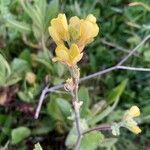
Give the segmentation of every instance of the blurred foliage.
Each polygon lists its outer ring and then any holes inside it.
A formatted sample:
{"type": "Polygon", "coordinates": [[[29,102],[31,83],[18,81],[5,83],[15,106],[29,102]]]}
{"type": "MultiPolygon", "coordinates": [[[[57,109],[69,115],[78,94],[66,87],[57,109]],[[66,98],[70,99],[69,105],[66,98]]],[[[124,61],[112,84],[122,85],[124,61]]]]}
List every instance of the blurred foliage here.
{"type": "MultiPolygon", "coordinates": [[[[76,0],[2,0],[0,2],[0,106],[0,127],[1,131],[0,138],[0,145],[2,149],[18,149],[22,150],[31,149],[40,150],[41,148],[46,149],[65,149],[65,146],[71,147],[74,143],[77,136],[76,130],[72,124],[72,108],[69,95],[63,91],[58,91],[58,93],[52,93],[47,97],[43,106],[38,120],[33,120],[35,111],[41,91],[49,82],[51,86],[63,83],[68,76],[68,73],[63,65],[59,63],[53,63],[51,60],[54,52],[55,46],[48,34],[48,26],[51,19],[61,12],[65,12],[68,18],[74,15],[85,18],[87,14],[92,13],[96,16],[100,31],[99,35],[92,44],[85,48],[84,58],[79,65],[81,68],[81,76],[85,76],[89,74],[106,68],[114,65],[118,62],[147,35],[150,34],[150,0],[113,0],[86,0],[84,1],[76,0]],[[29,72],[33,73],[36,79],[32,85],[27,78],[29,72]]],[[[118,70],[102,76],[82,82],[79,92],[79,99],[84,102],[81,111],[81,122],[83,130],[105,122],[109,123],[120,120],[123,112],[132,105],[138,105],[142,111],[142,116],[139,121],[143,131],[141,135],[136,136],[130,133],[125,130],[121,131],[121,136],[117,137],[113,137],[107,132],[93,132],[86,135],[81,142],[81,149],[94,150],[96,149],[123,150],[127,149],[132,150],[138,150],[140,149],[149,150],[150,144],[150,134],[149,130],[150,116],[150,73],[146,72],[139,72],[123,70],[118,70]]],[[[150,44],[148,41],[139,49],[133,57],[129,59],[125,65],[139,67],[150,67],[150,44]]]]}

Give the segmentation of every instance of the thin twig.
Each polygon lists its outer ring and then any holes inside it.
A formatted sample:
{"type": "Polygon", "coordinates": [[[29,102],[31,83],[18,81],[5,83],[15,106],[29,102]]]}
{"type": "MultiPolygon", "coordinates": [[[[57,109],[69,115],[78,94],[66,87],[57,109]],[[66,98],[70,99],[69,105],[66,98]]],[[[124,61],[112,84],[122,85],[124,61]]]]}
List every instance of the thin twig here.
{"type": "Polygon", "coordinates": [[[59,84],[61,85],[57,85],[48,89],[47,92],[53,92],[64,87],[64,84],[59,84]]]}
{"type": "Polygon", "coordinates": [[[100,71],[92,74],[84,77],[80,79],[80,82],[90,79],[103,74],[110,72],[117,69],[117,67],[115,66],[108,68],[100,71]]]}
{"type": "Polygon", "coordinates": [[[107,125],[102,125],[92,128],[89,129],[83,132],[82,135],[84,135],[90,132],[95,131],[103,131],[112,130],[111,127],[111,125],[105,124],[107,125]]]}
{"type": "Polygon", "coordinates": [[[146,71],[150,71],[150,68],[139,68],[126,66],[117,66],[117,69],[132,70],[135,71],[144,71],[145,72],[146,71]]]}
{"type": "MultiPolygon", "coordinates": [[[[130,50],[126,49],[127,48],[122,47],[119,45],[115,43],[110,42],[103,38],[103,39],[100,40],[101,43],[107,45],[107,46],[115,48],[126,53],[130,53],[130,50]]],[[[135,53],[134,52],[134,56],[139,57],[139,55],[135,53]]]]}
{"type": "MultiPolygon", "coordinates": [[[[79,82],[81,82],[95,77],[109,72],[114,70],[121,69],[125,69],[130,70],[134,69],[133,70],[137,71],[143,71],[146,70],[146,72],[148,68],[142,68],[143,69],[141,70],[141,68],[137,68],[134,67],[131,69],[131,67],[126,66],[122,66],[122,64],[123,64],[127,61],[129,57],[133,55],[137,49],[143,45],[150,37],[150,35],[146,36],[133,50],[131,50],[129,54],[116,65],[111,67],[104,70],[101,70],[93,74],[86,76],[82,78],[80,78],[79,82]]],[[[45,88],[42,92],[41,97],[40,97],[36,112],[35,117],[36,118],[38,118],[41,107],[45,96],[42,96],[47,94],[45,93],[53,92],[64,87],[64,84],[60,84],[62,85],[59,85],[52,87],[48,89],[45,88]]]]}
{"type": "Polygon", "coordinates": [[[34,118],[37,119],[38,119],[41,108],[43,102],[46,94],[48,91],[49,85],[47,85],[42,92],[42,93],[39,100],[38,106],[36,110],[36,112],[34,118]]]}

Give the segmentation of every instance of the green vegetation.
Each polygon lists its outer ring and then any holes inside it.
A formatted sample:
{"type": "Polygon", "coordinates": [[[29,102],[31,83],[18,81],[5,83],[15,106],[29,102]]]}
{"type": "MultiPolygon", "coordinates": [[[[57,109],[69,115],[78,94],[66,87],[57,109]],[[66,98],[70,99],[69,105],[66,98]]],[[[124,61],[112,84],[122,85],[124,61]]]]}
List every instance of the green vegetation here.
{"type": "MultiPolygon", "coordinates": [[[[84,19],[90,13],[94,14],[97,19],[97,23],[100,29],[100,32],[93,42],[84,49],[84,55],[79,64],[81,73],[81,77],[100,71],[115,65],[122,59],[147,36],[150,35],[150,0],[133,0],[129,1],[123,0],[37,0],[0,0],[0,131],[0,149],[7,150],[28,150],[33,149],[37,150],[64,149],[71,147],[74,144],[77,137],[76,130],[72,125],[72,108],[70,95],[62,89],[47,95],[41,109],[40,114],[38,119],[34,119],[35,113],[42,90],[49,84],[50,87],[64,83],[69,76],[67,69],[63,64],[53,62],[54,51],[56,46],[49,35],[48,28],[51,19],[55,17],[60,13],[65,13],[67,17],[77,16],[84,19]]],[[[110,123],[120,121],[124,112],[133,105],[137,105],[141,111],[141,117],[137,120],[142,130],[141,134],[135,135],[129,131],[121,128],[119,136],[113,136],[110,131],[92,132],[85,135],[81,142],[81,150],[106,150],[150,150],[150,133],[149,129],[150,117],[150,72],[117,69],[105,74],[80,82],[79,98],[83,103],[81,113],[82,128],[84,129],[105,123],[110,123]]],[[[150,68],[150,40],[147,40],[123,65],[135,67],[150,68]]]]}

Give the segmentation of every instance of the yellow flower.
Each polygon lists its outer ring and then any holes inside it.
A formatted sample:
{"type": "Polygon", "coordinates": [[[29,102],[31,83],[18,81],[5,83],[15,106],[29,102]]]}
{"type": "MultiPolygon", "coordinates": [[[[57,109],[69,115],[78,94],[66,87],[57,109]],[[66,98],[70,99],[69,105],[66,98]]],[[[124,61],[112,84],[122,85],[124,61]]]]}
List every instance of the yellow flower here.
{"type": "Polygon", "coordinates": [[[51,36],[57,45],[59,44],[63,44],[65,42],[63,41],[68,41],[69,39],[68,27],[67,20],[65,14],[59,14],[58,17],[51,20],[51,25],[48,29],[51,36]]]}
{"type": "Polygon", "coordinates": [[[56,57],[52,59],[54,60],[52,61],[60,61],[70,66],[73,66],[77,64],[77,61],[78,63],[81,59],[83,55],[83,53],[80,53],[80,51],[77,45],[76,44],[72,44],[70,48],[71,49],[69,49],[63,45],[58,45],[55,51],[56,53],[56,57]]]}
{"type": "Polygon", "coordinates": [[[127,112],[125,113],[123,118],[124,126],[134,133],[137,134],[138,134],[142,131],[141,130],[137,124],[137,123],[134,119],[134,117],[138,117],[140,114],[140,109],[136,106],[132,106],[129,110],[125,111],[127,112]]]}
{"type": "Polygon", "coordinates": [[[76,16],[71,18],[68,26],[67,20],[65,14],[59,14],[58,17],[51,20],[51,25],[48,29],[51,36],[57,45],[57,47],[55,51],[56,53],[56,57],[52,60],[56,61],[60,61],[70,66],[72,66],[76,65],[78,61],[82,58],[83,54],[82,51],[86,45],[87,44],[91,42],[98,33],[99,31],[98,25],[96,23],[96,18],[91,14],[86,17],[86,19],[80,19],[77,17],[76,16]],[[69,48],[66,47],[65,44],[68,44],[69,48]]]}
{"type": "Polygon", "coordinates": [[[140,126],[134,125],[127,128],[129,129],[129,130],[136,134],[138,134],[142,132],[140,128],[138,127],[140,126]]]}
{"type": "Polygon", "coordinates": [[[132,106],[129,110],[129,114],[133,117],[138,117],[140,114],[140,109],[136,106],[132,106]]]}
{"type": "Polygon", "coordinates": [[[73,40],[78,46],[81,51],[82,51],[86,44],[88,44],[93,41],[94,37],[96,37],[99,31],[99,28],[97,24],[96,23],[96,18],[91,14],[89,14],[86,18],[85,20],[81,19],[79,19],[79,18],[75,16],[75,17],[70,18],[69,23],[69,30],[70,36],[73,40]]]}

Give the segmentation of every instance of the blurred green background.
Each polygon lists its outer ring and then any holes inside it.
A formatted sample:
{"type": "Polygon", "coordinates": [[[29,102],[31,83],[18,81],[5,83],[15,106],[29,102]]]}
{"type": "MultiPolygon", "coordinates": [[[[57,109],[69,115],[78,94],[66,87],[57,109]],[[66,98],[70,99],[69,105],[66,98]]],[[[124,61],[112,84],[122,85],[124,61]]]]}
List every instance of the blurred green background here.
{"type": "MultiPolygon", "coordinates": [[[[97,23],[100,28],[100,32],[93,42],[85,48],[84,57],[79,64],[81,71],[81,77],[85,76],[103,69],[113,66],[129,53],[129,51],[139,44],[142,39],[150,34],[150,0],[54,0],[0,0],[0,132],[0,149],[18,150],[32,150],[35,143],[39,142],[44,150],[63,150],[70,146],[73,142],[71,133],[72,125],[72,121],[67,118],[71,115],[71,97],[63,90],[49,94],[43,104],[39,119],[35,121],[34,116],[35,110],[42,90],[49,82],[51,86],[62,84],[69,76],[65,66],[59,63],[53,63],[51,59],[54,55],[55,45],[49,36],[48,31],[48,27],[51,19],[55,17],[60,13],[65,13],[67,17],[76,16],[84,18],[91,13],[95,15],[97,19],[97,23]]],[[[142,131],[141,135],[135,135],[125,129],[121,129],[121,135],[115,138],[110,132],[103,132],[96,135],[92,134],[87,136],[82,143],[81,149],[92,150],[98,149],[103,150],[150,150],[150,72],[140,72],[124,70],[117,70],[110,73],[85,81],[80,84],[79,97],[84,103],[82,107],[81,117],[88,122],[88,125],[92,127],[99,124],[115,122],[120,120],[124,111],[133,105],[137,105],[141,110],[142,114],[139,120],[142,131]],[[118,99],[120,100],[114,110],[112,104],[118,99]],[[97,141],[97,138],[102,140],[97,141]]],[[[126,63],[127,66],[142,67],[150,67],[150,45],[149,41],[142,46],[136,52],[126,63]]]]}

